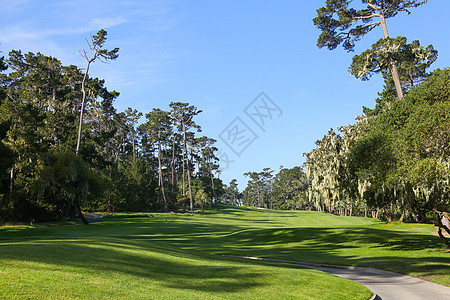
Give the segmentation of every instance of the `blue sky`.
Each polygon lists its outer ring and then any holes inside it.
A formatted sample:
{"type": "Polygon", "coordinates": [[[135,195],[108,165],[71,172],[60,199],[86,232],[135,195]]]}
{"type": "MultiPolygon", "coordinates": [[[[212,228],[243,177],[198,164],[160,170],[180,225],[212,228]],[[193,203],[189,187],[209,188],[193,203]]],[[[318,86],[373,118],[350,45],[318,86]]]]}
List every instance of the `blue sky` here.
{"type": "MultiPolygon", "coordinates": [[[[230,0],[130,1],[78,0],[74,1],[0,0],[3,15],[0,19],[0,50],[5,55],[12,49],[37,52],[56,57],[66,64],[73,64],[83,67],[84,62],[77,52],[86,46],[84,38],[104,27],[108,32],[107,48],[120,47],[119,59],[109,64],[95,63],[90,74],[105,79],[107,87],[121,93],[115,104],[120,112],[130,106],[145,113],[156,107],[168,110],[170,101],[188,102],[203,110],[196,122],[203,127],[203,134],[220,140],[217,145],[221,150],[223,172],[220,176],[227,184],[233,177],[238,179],[240,190],[245,187],[244,171],[261,171],[265,166],[278,170],[279,166],[292,167],[303,163],[302,153],[310,151],[314,146],[314,141],[321,138],[331,128],[350,123],[362,112],[362,106],[373,107],[378,93],[382,88],[382,80],[376,75],[368,82],[362,82],[350,75],[347,70],[353,55],[362,52],[382,36],[381,28],[377,28],[358,43],[354,53],[347,53],[341,47],[333,51],[316,48],[316,42],[319,32],[312,23],[316,10],[325,2],[320,0],[304,1],[292,0],[270,1],[230,0]],[[259,113],[267,115],[264,126],[257,125],[262,119],[251,113],[256,106],[261,108],[259,113]],[[239,132],[246,128],[247,135],[236,141],[231,134],[237,127],[239,132]],[[267,99],[256,98],[262,91],[267,99]]],[[[449,6],[447,0],[434,0],[412,11],[411,15],[401,14],[387,21],[390,36],[404,35],[411,41],[417,39],[424,45],[432,44],[439,52],[438,60],[431,68],[443,68],[450,65],[448,30],[446,23],[449,6]]]]}

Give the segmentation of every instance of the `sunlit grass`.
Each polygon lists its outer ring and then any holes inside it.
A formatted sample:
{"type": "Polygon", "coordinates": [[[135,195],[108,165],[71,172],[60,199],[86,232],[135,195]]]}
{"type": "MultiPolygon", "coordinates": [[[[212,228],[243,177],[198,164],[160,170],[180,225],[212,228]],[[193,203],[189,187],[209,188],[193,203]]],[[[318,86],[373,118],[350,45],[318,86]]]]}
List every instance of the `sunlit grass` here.
{"type": "MultiPolygon", "coordinates": [[[[368,299],[371,295],[370,291],[358,284],[316,271],[272,263],[247,261],[209,254],[207,250],[212,240],[228,234],[236,227],[246,228],[246,221],[241,218],[234,218],[232,213],[226,212],[199,215],[181,214],[148,214],[127,218],[123,215],[111,216],[103,221],[87,226],[70,224],[58,225],[37,225],[33,228],[24,226],[3,228],[0,232],[0,298],[35,299],[61,298],[130,299],[232,299],[238,298],[261,299],[289,298],[316,299],[368,299]],[[201,242],[197,244],[199,240],[205,241],[205,248],[201,248],[201,242]]],[[[258,214],[248,221],[250,228],[257,228],[264,217],[258,214]]]]}
{"type": "Polygon", "coordinates": [[[388,225],[367,218],[341,217],[315,212],[272,211],[249,208],[223,207],[217,211],[210,211],[203,214],[145,214],[129,217],[125,214],[106,216],[103,221],[86,226],[70,224],[11,227],[0,229],[0,298],[157,298],[167,299],[180,298],[211,299],[237,298],[368,299],[372,293],[356,283],[315,271],[287,265],[225,257],[221,254],[256,256],[300,261],[377,267],[422,277],[440,283],[449,285],[449,253],[444,252],[438,237],[433,234],[433,226],[412,224],[388,225]]]}

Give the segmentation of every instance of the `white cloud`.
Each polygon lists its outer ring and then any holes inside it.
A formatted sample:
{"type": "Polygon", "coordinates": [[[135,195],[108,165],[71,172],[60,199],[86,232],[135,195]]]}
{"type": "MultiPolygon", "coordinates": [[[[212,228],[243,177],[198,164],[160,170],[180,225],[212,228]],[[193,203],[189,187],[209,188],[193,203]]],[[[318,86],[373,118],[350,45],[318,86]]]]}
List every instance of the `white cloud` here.
{"type": "Polygon", "coordinates": [[[16,13],[24,9],[25,6],[31,1],[29,0],[13,0],[15,1],[7,0],[0,0],[0,6],[2,9],[2,14],[9,13],[16,13]]]}
{"type": "Polygon", "coordinates": [[[174,1],[164,0],[140,1],[111,1],[101,0],[51,1],[42,3],[26,0],[0,0],[0,4],[6,4],[9,11],[0,21],[0,50],[4,56],[12,49],[20,49],[24,52],[38,52],[58,58],[64,65],[73,64],[83,68],[85,62],[78,54],[78,50],[86,46],[84,38],[103,28],[110,34],[107,47],[120,47],[119,59],[109,65],[96,64],[92,71],[92,76],[98,76],[107,80],[107,86],[122,92],[121,99],[127,99],[127,94],[143,89],[149,89],[163,85],[168,85],[172,79],[173,68],[181,58],[185,56],[185,49],[180,53],[173,44],[171,39],[167,39],[165,34],[160,33],[169,31],[178,25],[180,21],[180,14],[172,12],[174,1]]]}
{"type": "Polygon", "coordinates": [[[127,21],[123,16],[117,16],[119,17],[97,18],[93,19],[87,26],[71,27],[64,27],[49,29],[30,29],[30,27],[36,27],[29,24],[24,24],[8,27],[0,28],[0,34],[2,42],[8,42],[24,40],[40,40],[54,36],[73,34],[80,34],[101,29],[106,29],[126,23],[127,21]]]}
{"type": "Polygon", "coordinates": [[[116,17],[96,18],[90,22],[89,30],[105,29],[117,26],[123,24],[127,22],[127,19],[121,16],[116,17]]]}

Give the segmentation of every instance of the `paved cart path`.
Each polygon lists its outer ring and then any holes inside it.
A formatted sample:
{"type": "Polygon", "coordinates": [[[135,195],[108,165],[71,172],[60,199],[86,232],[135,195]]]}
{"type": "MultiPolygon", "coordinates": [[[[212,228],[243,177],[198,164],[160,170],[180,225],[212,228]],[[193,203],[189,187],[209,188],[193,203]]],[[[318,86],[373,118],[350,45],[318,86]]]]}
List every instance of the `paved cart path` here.
{"type": "Polygon", "coordinates": [[[88,223],[92,223],[99,222],[102,220],[103,216],[99,215],[86,215],[85,213],[85,217],[88,222],[88,223]]]}
{"type": "Polygon", "coordinates": [[[439,300],[450,299],[450,288],[434,283],[405,275],[372,268],[360,267],[350,267],[325,265],[283,260],[263,258],[239,256],[230,256],[250,259],[270,261],[297,265],[318,270],[332,274],[336,276],[355,281],[369,288],[373,293],[377,295],[376,299],[389,300],[407,299],[410,300],[428,300],[439,300]]]}

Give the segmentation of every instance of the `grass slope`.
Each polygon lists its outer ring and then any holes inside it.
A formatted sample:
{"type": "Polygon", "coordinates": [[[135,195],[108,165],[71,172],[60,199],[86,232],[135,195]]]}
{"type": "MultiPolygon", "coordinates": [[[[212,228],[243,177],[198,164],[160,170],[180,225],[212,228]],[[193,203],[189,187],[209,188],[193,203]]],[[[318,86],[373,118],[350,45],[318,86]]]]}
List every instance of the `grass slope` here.
{"type": "Polygon", "coordinates": [[[110,299],[126,298],[131,299],[199,299],[245,298],[264,299],[271,298],[346,299],[349,293],[353,294],[352,299],[367,299],[370,293],[359,285],[344,281],[337,278],[309,270],[266,264],[254,264],[182,252],[170,248],[153,246],[149,242],[127,241],[119,238],[110,237],[106,238],[92,238],[62,239],[43,241],[25,242],[21,248],[18,244],[2,247],[2,261],[0,298],[39,299],[57,298],[110,299]]]}
{"type": "Polygon", "coordinates": [[[369,218],[336,216],[319,212],[299,211],[278,211],[244,208],[227,207],[218,211],[196,216],[185,215],[164,217],[166,221],[157,223],[159,235],[142,233],[127,238],[136,239],[151,240],[155,243],[161,242],[187,250],[200,251],[218,255],[223,254],[265,257],[308,262],[343,265],[372,267],[410,275],[448,286],[450,286],[450,254],[436,234],[436,228],[428,224],[385,224],[369,218]]]}
{"type": "MultiPolygon", "coordinates": [[[[256,221],[252,228],[237,230],[230,234],[221,236],[207,241],[203,240],[201,245],[210,244],[206,247],[209,253],[255,256],[318,263],[372,267],[410,275],[448,286],[450,286],[450,254],[436,234],[436,229],[433,225],[425,224],[386,224],[368,218],[346,217],[336,216],[318,212],[305,212],[254,210],[234,208],[229,208],[226,220],[222,219],[223,225],[232,224],[239,224],[240,220],[249,220],[249,225],[256,221]]],[[[201,221],[208,223],[208,216],[196,220],[198,226],[202,226],[201,221]]],[[[222,221],[219,216],[213,221],[217,224],[222,221]]],[[[198,249],[191,239],[192,249],[198,249]]]]}
{"type": "Polygon", "coordinates": [[[133,215],[132,219],[124,215],[114,215],[90,226],[72,225],[40,225],[33,228],[0,228],[0,298],[169,298],[216,299],[237,298],[368,299],[372,293],[356,283],[312,270],[281,264],[224,257],[219,254],[245,255],[314,262],[377,267],[422,277],[449,286],[450,254],[441,251],[440,239],[430,233],[435,229],[427,225],[398,225],[388,226],[366,218],[341,217],[315,212],[272,211],[249,208],[224,207],[217,212],[193,215],[189,214],[149,214],[133,215]]]}
{"type": "MultiPolygon", "coordinates": [[[[113,298],[152,299],[233,299],[237,298],[264,299],[283,298],[290,299],[369,299],[371,292],[359,284],[312,270],[274,263],[248,261],[208,254],[201,246],[202,238],[207,248],[214,238],[227,236],[233,228],[246,227],[246,220],[236,219],[232,227],[225,228],[223,224],[232,223],[228,218],[233,216],[228,211],[219,214],[203,215],[148,214],[137,218],[114,217],[88,226],[70,224],[64,225],[39,225],[34,228],[14,227],[0,229],[0,299],[92,298],[107,299],[113,298]],[[192,244],[180,245],[187,240],[192,240],[192,244]]],[[[249,223],[255,229],[262,220],[258,213],[249,223]]]]}

